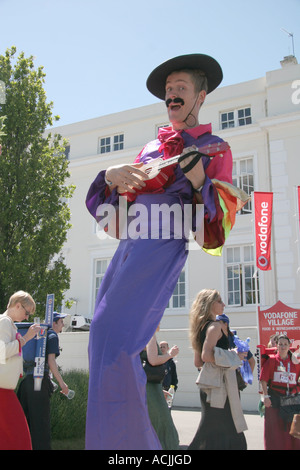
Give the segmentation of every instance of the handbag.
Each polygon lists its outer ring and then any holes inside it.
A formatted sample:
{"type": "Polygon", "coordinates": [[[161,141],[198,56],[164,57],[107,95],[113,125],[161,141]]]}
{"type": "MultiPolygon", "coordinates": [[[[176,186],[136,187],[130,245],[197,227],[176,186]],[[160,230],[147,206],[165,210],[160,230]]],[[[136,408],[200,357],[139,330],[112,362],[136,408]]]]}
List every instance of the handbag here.
{"type": "Polygon", "coordinates": [[[240,391],[244,390],[247,386],[247,385],[244,380],[242,375],[240,369],[236,369],[236,374],[238,389],[240,391]]]}
{"type": "Polygon", "coordinates": [[[291,425],[290,432],[289,434],[293,436],[295,438],[300,439],[300,414],[296,414],[293,416],[293,420],[291,425]]]}
{"type": "Polygon", "coordinates": [[[163,364],[156,366],[152,366],[147,360],[143,360],[142,364],[147,377],[147,382],[154,383],[162,383],[163,380],[166,374],[166,368],[165,364],[163,364]]]}
{"type": "Polygon", "coordinates": [[[0,363],[0,388],[14,390],[18,383],[20,376],[23,371],[23,361],[22,356],[16,355],[9,358],[7,358],[5,363],[0,363]]]}
{"type": "Polygon", "coordinates": [[[300,394],[296,393],[298,394],[294,394],[285,396],[281,396],[280,399],[279,413],[282,419],[286,422],[291,423],[293,420],[294,415],[300,413],[300,394]]]}

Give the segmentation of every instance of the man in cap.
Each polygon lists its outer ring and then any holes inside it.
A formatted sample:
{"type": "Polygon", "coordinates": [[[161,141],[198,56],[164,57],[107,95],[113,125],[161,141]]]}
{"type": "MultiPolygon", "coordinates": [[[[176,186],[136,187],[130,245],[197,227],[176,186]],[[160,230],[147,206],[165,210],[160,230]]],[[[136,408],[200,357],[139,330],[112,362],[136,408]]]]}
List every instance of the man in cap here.
{"type": "MultiPolygon", "coordinates": [[[[173,292],[187,256],[187,240],[184,233],[180,238],[171,231],[167,239],[162,236],[162,227],[151,239],[147,226],[142,228],[142,237],[123,237],[103,279],[97,297],[95,311],[90,330],[89,348],[90,376],[86,430],[86,449],[160,449],[160,445],[151,425],[146,408],[145,391],[145,376],[141,368],[139,355],[153,335],[173,292]]],[[[218,255],[224,243],[228,213],[224,200],[227,194],[234,203],[234,215],[238,199],[232,193],[232,156],[229,148],[211,159],[194,151],[210,144],[221,144],[223,139],[211,135],[211,124],[199,125],[198,114],[207,94],[214,90],[222,80],[221,66],[211,57],[201,54],[193,54],[174,58],[157,67],[148,77],[147,86],[151,93],[165,101],[171,126],[159,130],[158,138],[145,146],[133,163],[110,167],[100,172],[90,187],[86,200],[87,209],[99,221],[101,208],[108,205],[119,208],[123,193],[130,201],[129,211],[133,214],[138,204],[147,210],[147,223],[151,225],[151,207],[156,204],[181,207],[187,204],[195,209],[197,201],[204,204],[204,248],[218,255]],[[143,164],[155,161],[159,156],[165,160],[180,154],[186,157],[180,164],[173,165],[162,185],[153,190],[143,169],[143,164]]],[[[193,216],[192,228],[195,233],[199,228],[193,216]]]]}
{"type": "Polygon", "coordinates": [[[34,379],[33,374],[34,368],[34,364],[24,365],[25,376],[20,385],[17,394],[24,411],[30,431],[32,442],[32,446],[33,450],[51,450],[50,402],[50,398],[53,392],[53,385],[49,373],[51,372],[61,388],[61,392],[67,395],[69,390],[60,373],[55,359],[60,355],[58,334],[61,332],[64,325],[63,320],[67,315],[53,312],[53,323],[51,328],[47,331],[47,338],[46,347],[44,376],[42,382],[41,391],[34,391],[34,379]]]}

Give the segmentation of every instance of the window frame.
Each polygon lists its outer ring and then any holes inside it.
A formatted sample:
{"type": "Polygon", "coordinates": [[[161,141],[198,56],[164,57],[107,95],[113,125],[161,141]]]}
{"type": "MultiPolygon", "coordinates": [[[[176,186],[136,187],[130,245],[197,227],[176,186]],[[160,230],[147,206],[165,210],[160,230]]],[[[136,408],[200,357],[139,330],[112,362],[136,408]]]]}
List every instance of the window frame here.
{"type": "Polygon", "coordinates": [[[125,144],[125,136],[124,132],[121,132],[110,135],[107,135],[98,137],[98,145],[97,154],[100,155],[105,155],[109,153],[116,152],[123,150],[124,150],[125,144]],[[105,141],[103,144],[100,142],[105,141]]]}
{"type": "Polygon", "coordinates": [[[166,313],[173,314],[182,314],[183,311],[186,311],[188,304],[188,288],[187,275],[188,271],[187,268],[187,264],[185,264],[176,283],[176,285],[167,305],[166,309],[166,313]],[[180,298],[183,294],[184,297],[184,305],[181,305],[180,298]],[[180,287],[181,287],[184,286],[184,294],[180,293],[180,287]],[[178,305],[173,305],[176,304],[175,300],[175,298],[179,299],[178,305]],[[184,276],[184,278],[182,281],[182,276],[184,276]]]}
{"type": "Polygon", "coordinates": [[[255,164],[255,159],[254,155],[247,155],[249,156],[244,156],[233,160],[233,171],[232,170],[233,185],[239,188],[244,190],[250,197],[249,201],[247,203],[238,213],[239,215],[248,214],[252,214],[252,202],[251,195],[255,188],[255,172],[254,168],[255,164]],[[244,172],[244,173],[240,170],[241,164],[251,160],[252,164],[252,172],[244,172]],[[242,183],[244,178],[247,178],[247,185],[242,183]],[[252,184],[248,181],[252,176],[252,184]],[[246,185],[249,188],[246,191],[246,185]],[[236,167],[236,171],[234,175],[234,173],[236,167]],[[234,183],[236,179],[236,184],[234,183]]]}
{"type": "Polygon", "coordinates": [[[93,298],[92,296],[94,308],[95,307],[97,295],[103,279],[111,260],[111,257],[98,257],[94,259],[93,274],[93,298]],[[106,268],[104,272],[99,275],[97,275],[97,266],[98,262],[103,262],[105,261],[106,263],[106,268]],[[100,277],[101,277],[101,279],[99,284],[97,287],[97,282],[100,277]]]}
{"type": "Polygon", "coordinates": [[[250,105],[240,107],[234,109],[224,110],[220,112],[220,130],[227,130],[232,128],[241,127],[252,124],[253,123],[252,114],[252,110],[250,105]],[[241,123],[242,120],[250,120],[250,122],[241,123]],[[245,115],[249,109],[249,115],[245,115]],[[228,119],[222,119],[226,115],[228,119]],[[241,112],[244,116],[239,116],[241,112]],[[229,122],[229,125],[223,125],[229,122]]]}
{"type": "Polygon", "coordinates": [[[254,308],[260,301],[261,295],[259,277],[258,271],[256,267],[255,256],[255,250],[253,242],[250,242],[246,244],[236,244],[226,247],[225,248],[225,267],[224,271],[225,275],[225,289],[226,307],[234,309],[237,308],[254,308]],[[239,255],[238,260],[234,253],[233,261],[228,261],[229,255],[229,250],[239,251],[239,255]],[[230,303],[230,294],[234,295],[234,293],[238,293],[239,297],[239,301],[237,303],[235,298],[234,303],[230,303]],[[228,274],[230,267],[232,272],[238,273],[237,276],[229,278],[228,274]],[[246,256],[245,250],[250,248],[250,258],[246,256]],[[247,302],[247,296],[250,295],[253,301],[250,303],[247,302]],[[229,289],[229,282],[233,280],[231,289],[229,289]],[[247,272],[250,268],[251,273],[250,277],[247,272]],[[238,284],[238,289],[235,288],[236,281],[238,284]],[[256,291],[256,282],[257,284],[257,294],[256,291]],[[249,281],[251,285],[249,290],[249,281]],[[257,281],[255,278],[257,275],[257,281]]]}

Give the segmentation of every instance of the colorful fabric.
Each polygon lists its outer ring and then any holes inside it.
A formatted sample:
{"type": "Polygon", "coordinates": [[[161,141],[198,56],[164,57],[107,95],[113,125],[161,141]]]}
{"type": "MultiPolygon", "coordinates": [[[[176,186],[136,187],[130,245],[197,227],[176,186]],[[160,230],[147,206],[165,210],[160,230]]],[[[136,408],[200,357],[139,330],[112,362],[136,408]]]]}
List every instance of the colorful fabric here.
{"type": "MultiPolygon", "coordinates": [[[[174,289],[187,257],[187,239],[183,236],[178,240],[171,231],[169,239],[163,239],[161,225],[155,238],[126,238],[122,239],[102,281],[97,297],[94,316],[90,327],[89,356],[90,377],[86,426],[86,449],[141,450],[157,450],[162,448],[152,427],[147,408],[146,393],[146,377],[142,368],[139,355],[154,334],[174,289]]],[[[232,183],[232,157],[229,149],[222,156],[218,155],[212,159],[206,156],[202,159],[206,175],[202,193],[205,210],[205,248],[218,248],[224,244],[227,227],[227,221],[223,223],[225,207],[223,200],[211,178],[228,183],[232,183]]],[[[184,148],[193,145],[199,147],[222,141],[218,137],[211,135],[211,125],[201,125],[196,128],[175,133],[169,129],[160,130],[159,137],[145,146],[136,161],[147,163],[161,156],[161,151],[165,152],[164,157],[176,155],[184,141],[184,148]]],[[[149,227],[153,223],[151,209],[155,204],[165,204],[170,207],[175,203],[183,208],[185,204],[194,204],[194,192],[191,184],[182,171],[179,165],[174,165],[171,181],[157,193],[138,194],[132,205],[141,203],[149,215],[149,227]]],[[[101,171],[91,186],[86,199],[87,208],[96,220],[100,219],[98,210],[103,203],[119,208],[119,195],[114,188],[110,193],[105,183],[105,171],[101,171]]],[[[194,218],[191,227],[196,229],[194,218]]]]}
{"type": "Polygon", "coordinates": [[[212,230],[208,223],[206,227],[206,234],[205,243],[203,249],[208,253],[215,256],[221,256],[223,247],[235,223],[236,217],[236,213],[246,204],[250,197],[243,191],[228,183],[213,179],[212,182],[218,194],[220,208],[219,213],[219,220],[222,224],[223,234],[223,240],[221,236],[217,237],[215,231],[212,230]],[[219,240],[219,246],[215,248],[213,246],[215,240],[219,240]]]}

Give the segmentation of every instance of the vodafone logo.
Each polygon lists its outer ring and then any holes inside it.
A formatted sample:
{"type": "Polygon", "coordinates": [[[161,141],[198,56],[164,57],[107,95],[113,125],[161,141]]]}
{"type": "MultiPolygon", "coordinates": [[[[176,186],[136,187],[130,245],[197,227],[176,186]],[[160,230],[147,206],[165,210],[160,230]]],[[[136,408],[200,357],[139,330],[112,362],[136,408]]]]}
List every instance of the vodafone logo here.
{"type": "MultiPolygon", "coordinates": [[[[266,202],[262,202],[261,205],[260,221],[258,223],[258,236],[260,240],[259,244],[260,252],[262,255],[266,255],[268,246],[268,236],[269,218],[269,214],[268,203],[266,202]]],[[[265,256],[260,256],[259,258],[266,261],[267,262],[265,256]]]]}
{"type": "Polygon", "coordinates": [[[266,268],[269,262],[267,258],[264,256],[259,256],[257,261],[258,261],[259,266],[263,268],[266,268]]]}
{"type": "Polygon", "coordinates": [[[271,231],[272,213],[272,201],[273,193],[255,193],[255,218],[256,240],[256,253],[257,267],[263,270],[267,270],[271,269],[270,262],[271,231]]]}

